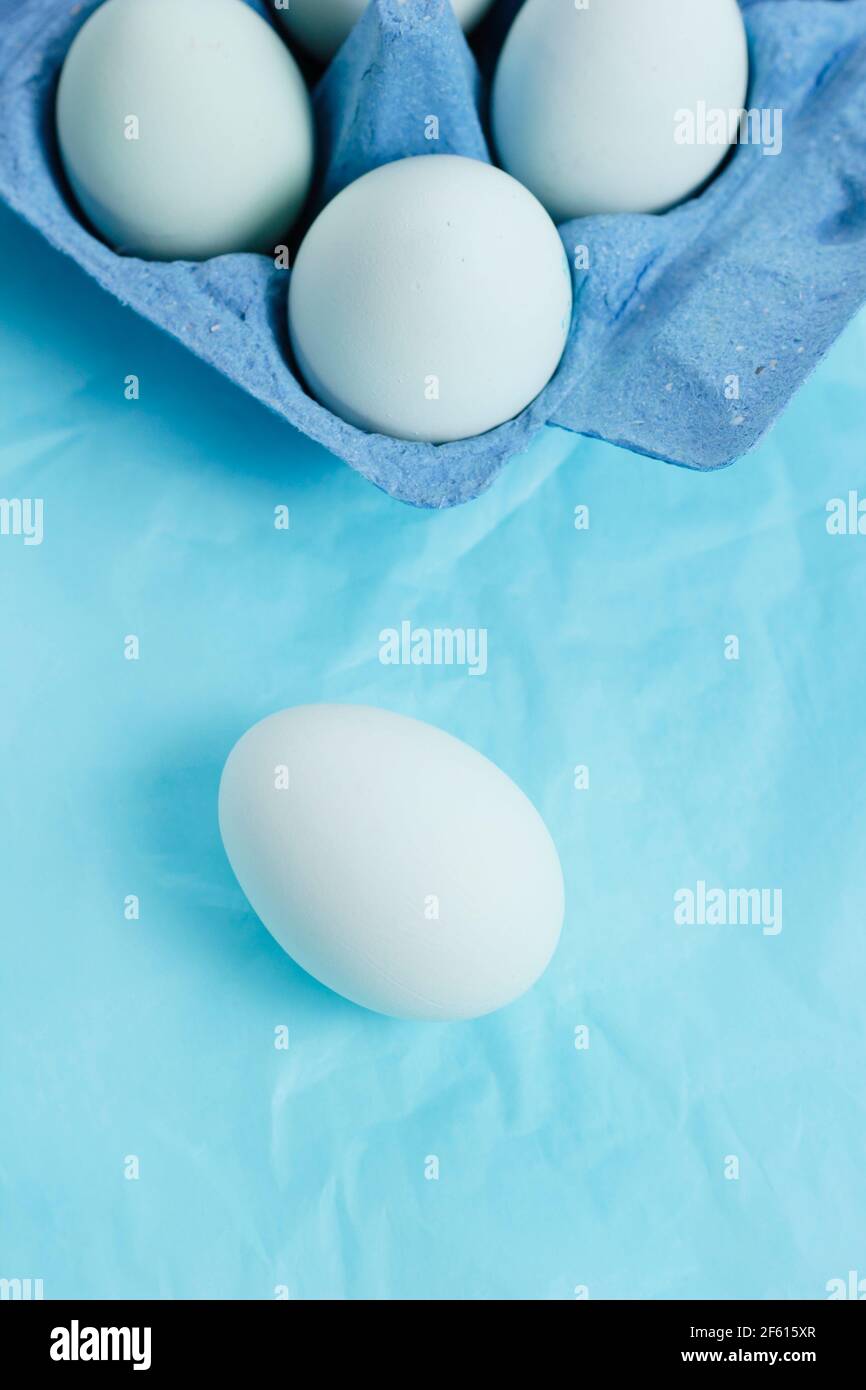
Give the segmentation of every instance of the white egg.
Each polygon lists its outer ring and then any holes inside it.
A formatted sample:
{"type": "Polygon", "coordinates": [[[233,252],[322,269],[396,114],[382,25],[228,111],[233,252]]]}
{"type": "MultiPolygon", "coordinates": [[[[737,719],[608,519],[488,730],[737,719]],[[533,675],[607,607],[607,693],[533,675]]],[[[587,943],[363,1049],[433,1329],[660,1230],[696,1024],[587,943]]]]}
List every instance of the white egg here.
{"type": "Polygon", "coordinates": [[[661,212],[696,191],[725,157],[729,144],[681,143],[687,125],[680,113],[692,112],[700,129],[700,102],[706,111],[741,111],[749,82],[747,44],[742,16],[736,0],[594,0],[585,8],[577,8],[573,0],[526,0],[508,35],[496,73],[491,110],[495,142],[502,165],[534,192],[557,222],[593,213],[661,212]]]}
{"type": "Polygon", "coordinates": [[[316,705],[285,710],[256,724],[236,743],[225,764],[219,792],[219,825],[229,861],[252,907],[281,946],[310,974],[348,999],[378,1012],[409,1019],[450,1020],[474,1018],[499,1008],[523,994],[544,971],[556,947],[564,913],[562,873],[555,847],[536,809],[506,774],[468,745],[431,725],[378,709],[358,706],[316,705]]]}
{"type": "Polygon", "coordinates": [[[63,67],[57,99],[57,129],[63,165],[80,206],[97,230],[119,251],[151,259],[202,259],[231,252],[258,251],[273,254],[300,210],[309,188],[313,159],[313,128],[309,97],[294,59],[274,29],[241,0],[108,0],[93,13],[75,38],[63,67]]]}
{"type": "MultiPolygon", "coordinates": [[[[341,45],[366,8],[368,0],[272,0],[278,13],[291,36],[322,61],[328,61],[341,45]]],[[[452,0],[452,5],[458,19],[467,31],[477,22],[490,5],[491,0],[452,0]]],[[[407,11],[412,8],[412,0],[402,0],[402,7],[407,11]]]]}
{"type": "Polygon", "coordinates": [[[413,157],[377,168],[343,190],[320,214],[302,243],[290,280],[289,317],[292,344],[301,373],[313,394],[332,411],[361,429],[406,439],[440,443],[480,434],[516,416],[542,389],[557,367],[567,338],[572,304],[571,280],[564,249],[553,223],[536,199],[507,174],[489,165],[455,155],[413,157]]]}

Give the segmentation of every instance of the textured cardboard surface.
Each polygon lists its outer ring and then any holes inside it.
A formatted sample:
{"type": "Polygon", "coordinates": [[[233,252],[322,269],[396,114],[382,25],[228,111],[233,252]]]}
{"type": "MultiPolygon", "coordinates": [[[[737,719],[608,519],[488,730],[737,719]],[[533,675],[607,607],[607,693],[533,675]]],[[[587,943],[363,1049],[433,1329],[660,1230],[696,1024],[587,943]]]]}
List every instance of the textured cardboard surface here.
{"type": "MultiPolygon", "coordinates": [[[[744,144],[702,196],[665,215],[587,218],[561,227],[565,247],[588,246],[590,271],[575,271],[575,317],[568,348],[555,379],[517,419],[479,438],[442,446],[420,445],[364,434],[310,400],[291,369],[285,320],[287,273],[259,255],[226,256],[200,264],[156,264],[117,256],[80,222],[59,171],[53,128],[53,96],[59,69],[72,38],[95,4],[65,5],[47,10],[35,0],[0,0],[0,192],[13,207],[122,301],[181,340],[194,352],[393,496],[426,507],[443,507],[471,499],[549,422],[693,469],[716,469],[754,446],[866,297],[866,0],[744,0],[752,60],[751,105],[784,110],[784,148],[776,159],[744,144]],[[724,380],[735,373],[741,382],[739,399],[727,399],[724,380]]],[[[354,177],[383,161],[430,151],[423,119],[432,112],[441,122],[436,152],[490,158],[484,132],[485,83],[446,0],[375,0],[315,89],[320,171],[308,215],[354,177]]],[[[501,0],[478,42],[482,65],[488,72],[504,25],[518,5],[501,0]]]]}

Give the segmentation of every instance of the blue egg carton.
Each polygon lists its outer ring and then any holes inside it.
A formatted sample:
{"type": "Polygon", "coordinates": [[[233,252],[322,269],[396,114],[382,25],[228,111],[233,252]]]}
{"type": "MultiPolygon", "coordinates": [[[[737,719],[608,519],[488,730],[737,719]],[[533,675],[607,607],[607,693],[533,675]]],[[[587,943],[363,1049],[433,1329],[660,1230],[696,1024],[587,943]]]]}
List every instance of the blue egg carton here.
{"type": "MultiPolygon", "coordinates": [[[[677,465],[708,471],[734,462],[757,443],[866,298],[866,0],[741,0],[750,39],[750,108],[783,111],[783,152],[772,158],[757,144],[741,144],[703,193],[664,215],[608,215],[570,221],[559,229],[573,269],[575,308],[570,338],[560,367],[548,386],[516,419],[479,437],[434,447],[365,433],[340,420],[308,396],[292,365],[286,322],[288,272],[258,254],[227,255],[201,263],[155,263],[117,255],[92,233],[77,214],[58,161],[53,118],[56,81],[69,44],[98,1],[45,4],[43,0],[0,0],[0,191],[8,203],[117,298],[177,338],[204,360],[395,498],[435,509],[467,501],[484,490],[504,464],[548,422],[677,465]]],[[[470,49],[447,0],[374,0],[314,89],[319,146],[317,176],[305,222],[345,185],[377,165],[410,155],[448,153],[491,160],[485,110],[490,70],[520,0],[497,0],[470,49]],[[439,139],[428,140],[430,114],[439,118],[439,139]]],[[[244,1],[277,24],[265,0],[244,1]]]]}

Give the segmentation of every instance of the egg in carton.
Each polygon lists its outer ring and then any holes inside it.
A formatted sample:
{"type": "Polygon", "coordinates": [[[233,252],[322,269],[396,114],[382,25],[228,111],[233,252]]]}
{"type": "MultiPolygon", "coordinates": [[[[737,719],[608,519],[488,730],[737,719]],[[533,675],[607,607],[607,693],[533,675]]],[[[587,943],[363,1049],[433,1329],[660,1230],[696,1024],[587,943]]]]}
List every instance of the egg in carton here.
{"type": "MultiPolygon", "coordinates": [[[[321,209],[353,180],[383,164],[411,156],[452,155],[493,162],[489,115],[490,77],[519,2],[495,0],[470,48],[448,0],[372,0],[313,89],[318,159],[311,198],[284,254],[232,253],[197,262],[146,260],[111,250],[82,217],[62,170],[54,129],[56,82],[70,44],[97,4],[45,8],[38,0],[0,0],[0,191],[12,206],[112,293],[391,495],[419,506],[443,508],[475,498],[547,423],[604,440],[664,461],[706,471],[727,465],[752,449],[866,298],[866,151],[866,0],[741,0],[749,41],[750,79],[741,136],[727,161],[701,191],[666,212],[593,213],[561,222],[558,228],[572,277],[574,312],[563,357],[549,383],[515,418],[475,436],[437,445],[371,433],[341,419],[310,396],[294,363],[286,312],[291,269],[302,233],[321,209]]],[[[687,143],[712,143],[713,112],[697,110],[687,143]]],[[[277,26],[279,21],[264,0],[241,0],[277,26]]]]}

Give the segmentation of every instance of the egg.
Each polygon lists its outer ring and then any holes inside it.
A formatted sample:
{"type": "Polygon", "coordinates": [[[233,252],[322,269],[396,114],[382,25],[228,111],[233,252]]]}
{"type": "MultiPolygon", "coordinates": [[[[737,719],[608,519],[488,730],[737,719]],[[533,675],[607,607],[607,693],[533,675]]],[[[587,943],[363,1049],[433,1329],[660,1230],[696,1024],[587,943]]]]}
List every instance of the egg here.
{"type": "Polygon", "coordinates": [[[727,153],[728,144],[684,142],[687,125],[682,113],[693,113],[695,130],[700,130],[700,110],[739,112],[745,102],[748,80],[747,40],[737,0],[594,0],[580,8],[571,0],[526,0],[509,31],[496,71],[492,101],[492,123],[496,147],[503,166],[535,193],[557,223],[587,214],[663,211],[693,193],[709,178],[727,153]]]}
{"type": "Polygon", "coordinates": [[[442,1021],[473,1018],[494,1011],[522,995],[545,971],[559,939],[564,909],[562,872],[552,839],[534,806],[502,771],[466,743],[427,723],[372,707],[321,704],[284,710],[261,721],[244,734],[228,756],[219,788],[219,824],[228,859],[252,907],[279,944],[306,971],[344,997],[371,1010],[399,1018],[442,1021]]]}
{"type": "Polygon", "coordinates": [[[319,214],[300,247],[289,285],[289,320],[291,340],[298,366],[313,395],[333,412],[363,430],[411,440],[441,443],[479,434],[516,416],[543,389],[560,360],[568,333],[572,303],[571,279],[563,245],[550,218],[531,193],[502,171],[478,161],[451,155],[423,155],[381,166],[348,186],[319,214]]]}
{"type": "MultiPolygon", "coordinates": [[[[290,35],[321,61],[328,61],[342,44],[366,8],[368,0],[273,0],[276,9],[290,35]]],[[[471,28],[489,7],[491,0],[452,0],[452,5],[458,19],[465,29],[471,28]]],[[[400,0],[401,8],[410,9],[413,1],[400,0]]]]}
{"type": "Polygon", "coordinates": [[[108,0],[97,8],[78,33],[64,62],[57,97],[57,133],[63,166],[82,211],[111,246],[126,254],[157,260],[199,260],[232,252],[257,251],[273,254],[297,216],[308,191],[313,165],[313,128],[310,101],[296,62],[275,30],[241,0],[108,0]]]}

